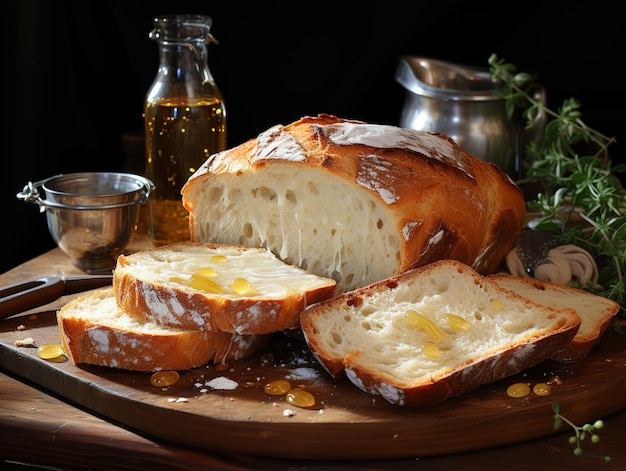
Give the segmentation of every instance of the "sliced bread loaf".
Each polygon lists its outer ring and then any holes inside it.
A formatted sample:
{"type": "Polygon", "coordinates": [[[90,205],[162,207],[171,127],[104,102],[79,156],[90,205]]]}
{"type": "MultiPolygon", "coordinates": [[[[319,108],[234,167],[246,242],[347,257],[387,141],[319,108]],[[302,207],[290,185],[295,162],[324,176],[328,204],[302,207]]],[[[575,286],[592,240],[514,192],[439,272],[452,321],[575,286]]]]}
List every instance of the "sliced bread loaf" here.
{"type": "Polygon", "coordinates": [[[343,119],[328,114],[304,118],[284,126],[276,125],[237,147],[212,155],[182,188],[183,203],[190,213],[190,233],[194,241],[266,247],[280,258],[318,275],[336,279],[339,294],[443,258],[458,259],[485,274],[493,273],[514,244],[525,218],[525,202],[522,192],[500,168],[466,153],[451,139],[444,135],[343,119]]]}
{"type": "Polygon", "coordinates": [[[130,315],[118,308],[112,287],[107,287],[91,291],[65,304],[57,313],[57,320],[64,349],[74,364],[90,364],[138,371],[183,370],[201,366],[211,362],[218,363],[243,358],[269,345],[272,335],[257,335],[245,336],[218,331],[187,330],[165,326],[130,315]]]}
{"type": "Polygon", "coordinates": [[[182,242],[119,257],[114,271],[113,282],[118,306],[130,314],[161,325],[193,330],[222,331],[245,335],[264,334],[299,327],[299,316],[306,306],[333,296],[336,284],[334,280],[315,275],[281,261],[270,252],[260,248],[182,242]]]}
{"type": "Polygon", "coordinates": [[[619,313],[620,305],[609,299],[590,292],[543,280],[503,274],[497,274],[489,277],[499,285],[537,303],[557,308],[565,307],[574,309],[581,318],[581,325],[574,339],[560,351],[553,355],[552,359],[565,362],[572,362],[585,358],[594,346],[601,338],[615,316],[619,313]]]}
{"type": "Polygon", "coordinates": [[[573,309],[557,309],[540,305],[504,289],[460,262],[443,260],[338,296],[309,307],[301,315],[301,328],[308,345],[323,366],[337,379],[346,375],[353,383],[366,392],[383,396],[390,403],[406,406],[419,406],[437,403],[472,390],[481,385],[509,376],[552,357],[572,340],[582,320],[573,309]]]}

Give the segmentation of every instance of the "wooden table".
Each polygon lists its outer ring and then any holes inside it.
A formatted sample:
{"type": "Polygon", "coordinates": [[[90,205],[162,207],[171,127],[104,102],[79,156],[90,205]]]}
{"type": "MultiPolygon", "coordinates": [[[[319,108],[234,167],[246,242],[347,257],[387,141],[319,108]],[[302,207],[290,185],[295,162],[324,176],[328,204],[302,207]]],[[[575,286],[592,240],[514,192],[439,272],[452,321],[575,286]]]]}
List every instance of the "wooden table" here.
{"type": "MultiPolygon", "coordinates": [[[[487,469],[530,470],[590,469],[607,470],[626,469],[626,409],[604,418],[605,428],[600,432],[601,442],[592,445],[588,439],[583,442],[584,455],[577,457],[572,454],[573,447],[568,443],[569,429],[555,435],[514,445],[446,456],[378,461],[306,460],[264,458],[186,448],[137,434],[58,397],[5,371],[0,371],[0,455],[4,469],[10,461],[64,469],[106,469],[129,470],[166,468],[170,470],[192,470],[205,469],[238,470],[257,469],[318,471],[363,469],[378,470],[428,470],[487,469]],[[610,455],[612,459],[608,464],[602,461],[603,455],[610,455]]],[[[59,249],[55,249],[0,275],[0,286],[43,276],[67,276],[82,275],[59,249]]],[[[67,301],[62,297],[44,308],[53,310],[67,301]]]]}

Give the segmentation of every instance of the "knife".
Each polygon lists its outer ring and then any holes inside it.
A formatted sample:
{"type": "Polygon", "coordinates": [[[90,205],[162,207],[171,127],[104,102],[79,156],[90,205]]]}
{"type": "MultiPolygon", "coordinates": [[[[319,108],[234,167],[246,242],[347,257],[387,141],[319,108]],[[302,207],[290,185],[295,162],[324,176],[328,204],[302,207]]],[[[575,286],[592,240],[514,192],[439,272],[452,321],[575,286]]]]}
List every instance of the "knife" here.
{"type": "Polygon", "coordinates": [[[0,288],[0,319],[6,318],[18,313],[52,302],[64,295],[73,294],[112,284],[112,275],[89,275],[91,276],[63,277],[50,276],[16,283],[0,288]]]}

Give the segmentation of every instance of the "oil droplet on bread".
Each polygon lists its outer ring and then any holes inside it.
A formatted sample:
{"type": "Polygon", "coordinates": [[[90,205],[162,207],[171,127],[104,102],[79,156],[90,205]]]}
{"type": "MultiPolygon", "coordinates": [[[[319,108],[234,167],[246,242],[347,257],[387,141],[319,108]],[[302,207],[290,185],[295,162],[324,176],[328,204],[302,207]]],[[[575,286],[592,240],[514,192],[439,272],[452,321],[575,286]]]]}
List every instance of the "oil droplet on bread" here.
{"type": "Polygon", "coordinates": [[[431,339],[436,341],[441,340],[445,337],[445,333],[436,323],[426,316],[414,310],[410,309],[406,311],[405,320],[408,325],[422,329],[431,339]]]}
{"type": "Polygon", "coordinates": [[[210,267],[199,268],[195,273],[195,274],[205,277],[214,278],[218,276],[216,270],[210,267]]]}
{"type": "Polygon", "coordinates": [[[414,327],[418,327],[428,334],[429,337],[434,340],[441,340],[447,335],[444,331],[428,317],[412,309],[406,310],[406,317],[405,317],[407,325],[414,327]]]}
{"type": "Polygon", "coordinates": [[[202,290],[211,293],[216,294],[220,294],[225,293],[225,290],[214,281],[198,273],[194,273],[191,277],[190,282],[190,286],[196,289],[202,290]]]}
{"type": "Polygon", "coordinates": [[[423,354],[429,357],[435,358],[439,357],[440,353],[440,352],[439,348],[433,343],[431,342],[427,342],[422,346],[421,350],[423,354]]]}
{"type": "Polygon", "coordinates": [[[456,330],[467,331],[470,329],[470,324],[463,318],[459,316],[452,314],[447,314],[446,317],[448,325],[452,328],[456,330]]]}
{"type": "Polygon", "coordinates": [[[251,285],[249,281],[243,278],[237,278],[231,283],[230,287],[236,295],[250,295],[257,294],[260,292],[251,285]]]}
{"type": "Polygon", "coordinates": [[[491,305],[493,309],[497,312],[500,312],[504,310],[504,306],[503,302],[497,299],[495,299],[491,301],[491,305]]]}

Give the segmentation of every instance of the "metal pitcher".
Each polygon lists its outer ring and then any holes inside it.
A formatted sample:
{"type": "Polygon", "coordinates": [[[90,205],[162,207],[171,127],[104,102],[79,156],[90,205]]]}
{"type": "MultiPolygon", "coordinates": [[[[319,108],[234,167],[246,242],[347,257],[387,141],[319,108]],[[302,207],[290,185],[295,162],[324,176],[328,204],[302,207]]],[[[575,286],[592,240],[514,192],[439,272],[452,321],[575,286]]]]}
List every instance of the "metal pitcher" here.
{"type": "MultiPolygon", "coordinates": [[[[507,116],[504,99],[496,96],[494,92],[500,86],[491,77],[488,69],[475,68],[423,57],[402,56],[396,69],[395,78],[406,90],[399,126],[410,129],[439,132],[450,137],[469,153],[481,159],[496,164],[515,180],[521,177],[521,160],[525,140],[532,134],[542,132],[545,125],[545,114],[539,113],[531,129],[526,129],[521,119],[517,121],[507,116]]],[[[545,90],[538,85],[533,92],[533,98],[545,103],[545,90]]]]}

